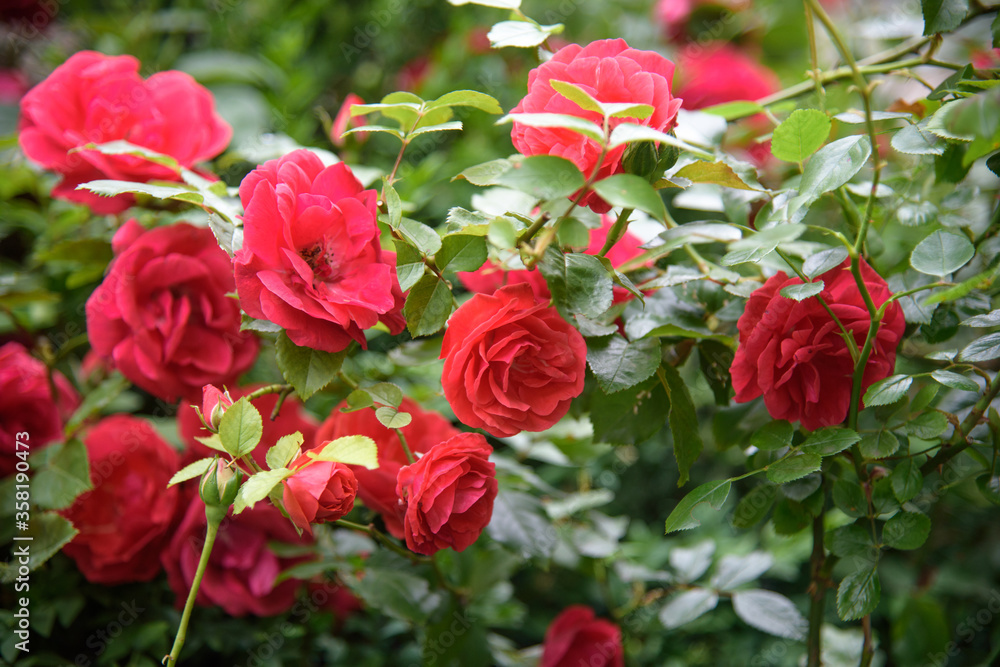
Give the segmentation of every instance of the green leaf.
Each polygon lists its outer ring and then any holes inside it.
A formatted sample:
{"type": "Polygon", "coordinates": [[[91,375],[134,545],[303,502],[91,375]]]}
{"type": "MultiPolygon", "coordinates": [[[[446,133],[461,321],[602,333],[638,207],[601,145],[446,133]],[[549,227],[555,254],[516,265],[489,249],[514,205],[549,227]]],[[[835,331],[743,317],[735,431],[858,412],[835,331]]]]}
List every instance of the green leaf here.
{"type": "Polygon", "coordinates": [[[923,124],[906,125],[893,135],[891,145],[894,149],[902,153],[917,155],[943,155],[945,148],[945,143],[938,137],[925,129],[923,124]]]}
{"type": "Polygon", "coordinates": [[[855,480],[844,479],[840,479],[835,482],[833,489],[832,496],[835,506],[850,517],[857,518],[868,515],[868,504],[866,498],[859,482],[855,480]]]}
{"type": "Polygon", "coordinates": [[[377,446],[370,437],[359,435],[342,437],[327,443],[318,448],[307,451],[307,456],[312,459],[322,461],[335,461],[350,465],[358,465],[373,470],[379,468],[377,446]]]}
{"type": "Polygon", "coordinates": [[[871,144],[867,137],[860,135],[853,135],[830,143],[814,154],[805,167],[800,183],[799,191],[800,195],[815,197],[844,185],[861,169],[871,154],[871,144]]]}
{"type": "Polygon", "coordinates": [[[394,429],[400,429],[405,427],[411,423],[412,417],[409,413],[403,412],[399,412],[397,408],[387,406],[383,406],[376,409],[376,416],[379,422],[387,428],[394,429]]]}
{"type": "Polygon", "coordinates": [[[442,247],[435,256],[435,262],[439,270],[456,272],[461,271],[475,271],[485,263],[488,255],[486,240],[483,236],[463,234],[453,234],[445,236],[442,240],[442,247]]]}
{"type": "Polygon", "coordinates": [[[590,406],[590,418],[593,425],[595,442],[617,445],[637,445],[642,444],[658,432],[664,426],[664,416],[670,410],[670,402],[665,390],[658,379],[652,379],[627,389],[609,395],[595,394],[590,406]]]}
{"type": "Polygon", "coordinates": [[[710,582],[711,586],[717,589],[729,591],[748,583],[756,580],[770,569],[774,564],[774,558],[766,552],[760,551],[755,551],[745,555],[728,554],[722,557],[710,582]]]}
{"type": "Polygon", "coordinates": [[[64,431],[67,436],[76,432],[85,421],[105,408],[126,389],[130,386],[130,382],[116,370],[111,376],[104,380],[93,390],[89,392],[67,422],[64,431]]]}
{"type": "Polygon", "coordinates": [[[456,90],[448,93],[426,104],[425,108],[429,110],[441,107],[454,107],[458,106],[475,108],[491,114],[501,114],[503,111],[498,101],[491,96],[481,92],[470,90],[456,90]]]}
{"type": "Polygon", "coordinates": [[[980,362],[1000,358],[1000,332],[996,332],[982,337],[973,341],[962,350],[959,356],[959,360],[965,362],[980,362]]]}
{"type": "Polygon", "coordinates": [[[770,483],[765,483],[755,487],[745,496],[741,499],[733,513],[731,523],[734,528],[741,529],[750,528],[762,520],[773,505],[778,493],[778,486],[770,483]]]}
{"type": "Polygon", "coordinates": [[[1000,506],[1000,476],[986,473],[976,479],[977,486],[985,499],[994,505],[1000,506]]]}
{"type": "Polygon", "coordinates": [[[739,617],[750,626],[772,635],[794,640],[804,640],[808,624],[793,602],[783,595],[767,590],[756,589],[733,592],[732,601],[734,610],[739,617]]]}
{"type": "Polygon", "coordinates": [[[851,429],[839,427],[825,427],[810,434],[802,444],[801,448],[802,452],[814,453],[824,457],[836,454],[850,447],[861,440],[861,435],[851,429]]]}
{"type": "MultiPolygon", "coordinates": [[[[27,531],[18,536],[31,537],[31,541],[25,541],[20,543],[30,545],[27,566],[30,571],[34,571],[59,551],[64,546],[70,542],[79,532],[68,520],[54,512],[42,512],[32,516],[27,531]]],[[[9,566],[5,566],[2,570],[3,574],[1,584],[12,584],[19,575],[18,569],[13,562],[9,566]]]]}
{"type": "Polygon", "coordinates": [[[759,113],[764,111],[765,107],[756,102],[750,101],[734,101],[715,105],[701,109],[699,111],[710,114],[723,117],[725,120],[730,121],[759,113]]]}
{"type": "Polygon", "coordinates": [[[729,266],[747,262],[758,262],[776,249],[779,245],[796,239],[806,231],[805,225],[797,224],[779,224],[743,238],[730,244],[729,251],[722,259],[722,265],[729,266]]]}
{"type": "Polygon", "coordinates": [[[443,328],[452,312],[454,301],[452,294],[447,284],[435,275],[425,273],[411,289],[405,301],[403,313],[410,334],[415,337],[435,334],[443,328]]]}
{"type": "Polygon", "coordinates": [[[963,266],[971,260],[975,254],[975,248],[965,235],[942,230],[937,230],[929,235],[916,246],[912,252],[910,259],[910,266],[922,273],[942,277],[949,275],[963,266]]]}
{"type": "Polygon", "coordinates": [[[838,589],[837,600],[837,606],[838,614],[842,620],[847,621],[857,620],[871,613],[878,605],[880,597],[880,584],[876,568],[872,566],[851,574],[844,578],[838,589]]]}
{"type": "Polygon", "coordinates": [[[555,528],[545,514],[540,501],[533,495],[519,491],[501,489],[495,498],[492,518],[487,526],[487,530],[491,538],[515,551],[525,558],[536,557],[550,558],[558,544],[559,538],[555,528]]]}
{"type": "Polygon", "coordinates": [[[472,4],[481,6],[505,9],[519,9],[522,0],[447,0],[452,6],[460,6],[468,4],[472,4]]]}
{"type": "Polygon", "coordinates": [[[201,476],[217,458],[215,457],[205,457],[186,466],[172,476],[167,485],[168,488],[182,482],[201,476]]]}
{"type": "Polygon", "coordinates": [[[423,126],[419,127],[406,135],[408,138],[431,132],[461,130],[463,129],[463,125],[461,121],[450,121],[446,122],[423,126]]]}
{"type": "Polygon", "coordinates": [[[924,29],[923,34],[927,36],[936,33],[948,32],[957,28],[968,13],[969,5],[968,0],[921,0],[921,4],[924,21],[924,29]]]}
{"type": "Polygon", "coordinates": [[[949,427],[949,421],[945,415],[935,410],[931,410],[918,415],[913,419],[904,423],[903,430],[906,434],[915,436],[924,440],[931,440],[941,435],[949,427]]]}
{"type": "Polygon", "coordinates": [[[675,176],[688,179],[695,183],[708,183],[736,189],[754,191],[761,191],[761,188],[747,183],[736,173],[730,165],[723,162],[708,162],[700,160],[687,165],[675,173],[675,176]]]}
{"type": "Polygon", "coordinates": [[[771,153],[779,159],[789,162],[800,163],[819,149],[829,136],[832,124],[828,116],[824,113],[815,109],[800,109],[795,111],[774,130],[771,145],[771,153]]]}
{"type": "Polygon", "coordinates": [[[794,428],[791,423],[783,420],[776,420],[767,423],[752,434],[750,440],[751,445],[762,451],[768,451],[775,450],[790,446],[794,433],[794,428]]]}
{"type": "Polygon", "coordinates": [[[416,284],[425,273],[425,264],[422,255],[409,244],[398,240],[394,243],[396,251],[396,271],[401,291],[407,292],[416,284]]]}
{"type": "Polygon", "coordinates": [[[556,305],[563,312],[564,316],[580,314],[593,319],[598,318],[611,307],[613,298],[612,281],[600,261],[595,256],[578,253],[570,253],[564,254],[550,245],[537,266],[545,278],[556,305]]]}
{"type": "Polygon", "coordinates": [[[859,449],[862,455],[867,459],[879,459],[884,458],[893,454],[898,450],[900,442],[892,432],[885,430],[880,430],[879,432],[867,433],[863,435],[859,445],[859,449]]]}
{"type": "Polygon", "coordinates": [[[541,200],[568,197],[582,188],[585,183],[585,178],[575,164],[562,157],[546,155],[538,155],[511,162],[511,167],[496,178],[497,184],[519,190],[541,200]]]}
{"type": "Polygon", "coordinates": [[[546,25],[541,25],[531,21],[510,20],[494,24],[487,35],[493,48],[503,48],[510,47],[529,48],[538,46],[551,36],[562,32],[563,28],[562,24],[546,25]]]}
{"type": "Polygon", "coordinates": [[[713,590],[697,588],[683,591],[671,599],[659,612],[659,618],[664,627],[669,630],[679,627],[696,619],[717,606],[720,595],[713,590]]]}
{"type": "Polygon", "coordinates": [[[265,459],[268,467],[272,470],[287,467],[296,457],[299,453],[300,449],[304,442],[304,438],[301,432],[297,431],[295,433],[284,435],[267,451],[265,459]]]}
{"type": "Polygon", "coordinates": [[[235,458],[240,458],[252,452],[260,441],[263,432],[261,415],[245,396],[238,400],[224,412],[219,425],[219,436],[227,452],[235,458]]]}
{"type": "Polygon", "coordinates": [[[406,566],[407,561],[400,558],[394,558],[393,567],[365,567],[364,575],[361,579],[348,578],[351,588],[366,604],[369,608],[378,609],[389,617],[402,620],[412,624],[426,624],[429,613],[439,604],[439,594],[431,591],[428,581],[424,578],[413,573],[413,568],[406,566]]]}
{"type": "Polygon", "coordinates": [[[195,436],[195,440],[209,448],[224,453],[228,453],[222,444],[219,436],[216,432],[206,437],[200,436],[195,436]]]}
{"type": "Polygon", "coordinates": [[[783,288],[779,291],[780,296],[797,301],[801,301],[807,298],[819,295],[825,287],[825,282],[821,280],[817,280],[812,282],[799,284],[790,285],[783,288]]]}
{"type": "Polygon", "coordinates": [[[947,387],[963,391],[979,392],[980,388],[979,384],[970,378],[955,372],[942,370],[936,370],[931,373],[931,377],[941,384],[947,387]]]}
{"type": "Polygon", "coordinates": [[[616,335],[603,338],[591,339],[588,344],[587,360],[604,394],[612,394],[640,383],[652,376],[661,363],[661,347],[658,339],[648,338],[630,342],[621,336],[616,335]]]}
{"type": "Polygon", "coordinates": [[[499,177],[513,167],[513,161],[506,159],[496,159],[467,168],[452,179],[454,180],[462,178],[475,185],[482,187],[490,186],[499,184],[499,177]]]}
{"type": "Polygon", "coordinates": [[[891,474],[891,488],[898,501],[904,503],[916,497],[922,488],[924,479],[918,464],[911,458],[905,458],[898,462],[891,474]]]}
{"type": "Polygon", "coordinates": [[[604,113],[601,102],[581,88],[570,82],[553,79],[549,83],[555,91],[564,97],[578,105],[582,110],[595,112],[603,115],[604,113]]]}
{"type": "Polygon", "coordinates": [[[831,553],[841,558],[847,558],[862,557],[873,563],[877,560],[878,547],[874,544],[871,531],[868,527],[856,523],[838,527],[826,534],[826,543],[831,553]]]}
{"type": "Polygon", "coordinates": [[[920,513],[903,511],[896,514],[887,521],[883,529],[882,540],[890,547],[902,550],[910,550],[918,548],[924,543],[929,535],[931,527],[931,521],[929,517],[920,513]]]}
{"type": "Polygon", "coordinates": [[[442,239],[434,229],[424,224],[409,218],[402,218],[399,225],[398,231],[412,246],[425,255],[433,255],[440,250],[442,243],[442,239]]]}
{"type": "Polygon", "coordinates": [[[276,352],[277,364],[287,382],[291,384],[302,400],[306,400],[333,380],[337,375],[346,356],[346,351],[332,353],[295,345],[283,331],[278,337],[276,343],[276,352]]]}
{"type": "Polygon", "coordinates": [[[665,533],[695,528],[701,525],[701,521],[694,516],[693,510],[700,505],[707,502],[714,510],[719,510],[726,500],[731,488],[731,481],[727,480],[708,482],[697,487],[687,494],[677,505],[668,517],[665,526],[665,533]]]}
{"type": "Polygon", "coordinates": [[[86,446],[80,440],[72,439],[64,444],[51,445],[46,464],[37,471],[32,480],[32,501],[41,508],[58,510],[68,508],[79,495],[92,489],[87,451],[86,446]]]}
{"type": "Polygon", "coordinates": [[[805,476],[820,469],[822,462],[822,457],[815,453],[798,451],[769,465],[767,471],[767,476],[769,480],[777,484],[783,484],[805,476]]]}
{"type": "Polygon", "coordinates": [[[663,202],[659,194],[646,179],[632,174],[617,174],[596,182],[592,186],[593,191],[611,205],[640,210],[661,221],[665,220],[666,212],[663,202]]]}
{"type": "Polygon", "coordinates": [[[278,468],[273,470],[258,472],[246,479],[240,487],[233,505],[233,514],[238,514],[248,508],[252,509],[256,503],[266,498],[276,486],[280,485],[283,480],[292,475],[293,471],[286,468],[278,468]]]}
{"type": "Polygon", "coordinates": [[[962,321],[960,325],[977,328],[988,328],[1000,326],[1000,309],[996,309],[986,314],[978,315],[974,316],[962,321]]]}
{"type": "Polygon", "coordinates": [[[397,192],[388,181],[388,177],[384,177],[382,183],[382,189],[381,196],[385,203],[388,213],[387,212],[389,226],[393,229],[398,229],[402,219],[402,202],[397,192]]]}
{"type": "Polygon", "coordinates": [[[904,396],[912,383],[912,376],[904,375],[894,375],[872,384],[864,394],[863,402],[866,407],[880,406],[894,403],[904,396]]]}
{"type": "Polygon", "coordinates": [[[181,171],[181,167],[175,158],[152,150],[143,146],[136,145],[124,140],[117,140],[99,144],[89,143],[81,147],[68,151],[72,153],[82,150],[88,150],[107,155],[125,155],[139,157],[168,168],[179,175],[181,171]]]}
{"type": "Polygon", "coordinates": [[[569,130],[585,136],[594,140],[600,144],[604,145],[604,133],[602,128],[595,123],[572,115],[549,113],[512,113],[505,116],[496,122],[497,125],[515,122],[528,127],[560,128],[569,130]]]}
{"type": "Polygon", "coordinates": [[[699,430],[699,422],[695,408],[686,384],[675,367],[664,363],[657,372],[670,400],[670,409],[668,420],[672,435],[675,456],[678,466],[678,486],[682,486],[689,480],[689,472],[704,447],[699,430]]]}
{"type": "Polygon", "coordinates": [[[496,663],[491,652],[492,645],[488,639],[485,619],[479,615],[474,615],[451,595],[438,614],[423,618],[419,623],[427,628],[424,634],[423,655],[432,659],[423,664],[431,664],[437,667],[490,667],[496,663]]]}

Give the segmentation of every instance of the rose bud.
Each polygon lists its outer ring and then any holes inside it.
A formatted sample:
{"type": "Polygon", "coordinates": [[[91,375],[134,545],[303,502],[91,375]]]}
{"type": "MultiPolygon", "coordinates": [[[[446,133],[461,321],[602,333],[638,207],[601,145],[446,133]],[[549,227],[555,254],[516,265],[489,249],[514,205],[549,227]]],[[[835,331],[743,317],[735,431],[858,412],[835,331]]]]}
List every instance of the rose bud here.
{"type": "Polygon", "coordinates": [[[206,428],[213,432],[217,432],[222,417],[228,407],[232,406],[234,402],[228,390],[221,391],[213,385],[205,385],[203,389],[203,402],[201,410],[202,420],[206,428]]]}
{"type": "Polygon", "coordinates": [[[311,523],[323,523],[335,521],[349,513],[353,508],[358,486],[355,475],[347,465],[338,462],[315,460],[302,453],[289,467],[298,470],[283,482],[283,494],[282,499],[286,512],[297,527],[311,535],[311,523]]]}
{"type": "Polygon", "coordinates": [[[215,507],[229,507],[234,502],[242,480],[242,471],[231,467],[226,461],[216,458],[202,476],[199,486],[199,493],[206,506],[215,507]]]}

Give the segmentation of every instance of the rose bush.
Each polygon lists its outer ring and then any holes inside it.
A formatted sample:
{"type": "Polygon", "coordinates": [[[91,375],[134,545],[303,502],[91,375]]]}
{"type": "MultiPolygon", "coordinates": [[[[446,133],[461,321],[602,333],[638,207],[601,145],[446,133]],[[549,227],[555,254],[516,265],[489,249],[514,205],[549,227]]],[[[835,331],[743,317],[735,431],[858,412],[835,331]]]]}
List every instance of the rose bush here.
{"type": "Polygon", "coordinates": [[[396,334],[406,326],[399,313],[403,299],[394,271],[394,255],[382,251],[375,222],[377,196],[374,190],[364,190],[347,166],[341,163],[326,168],[312,152],[301,150],[259,166],[240,184],[240,196],[245,208],[243,247],[235,254],[235,278],[242,308],[252,317],[270,320],[284,327],[289,338],[298,345],[333,352],[344,350],[353,340],[365,346],[364,330],[383,322],[396,334]]]}
{"type": "MultiPolygon", "coordinates": [[[[803,282],[779,271],[751,294],[744,313],[739,320],[740,341],[731,368],[736,402],[746,402],[763,395],[768,411],[773,418],[801,422],[805,429],[812,430],[841,423],[846,419],[850,405],[854,361],[840,328],[844,327],[854,339],[857,349],[863,348],[870,324],[870,316],[850,268],[850,262],[846,262],[818,276],[825,286],[819,295],[839,321],[839,326],[816,297],[799,301],[782,296],[780,290],[803,282]]],[[[905,325],[902,309],[894,302],[887,309],[864,371],[861,391],[893,373],[896,353],[905,325]]],[[[862,259],[861,273],[876,307],[882,306],[892,294],[884,280],[862,259]]]]}
{"type": "Polygon", "coordinates": [[[165,488],[168,480],[179,466],[179,459],[174,449],[163,440],[146,421],[126,415],[113,415],[102,420],[89,429],[84,436],[93,489],[80,496],[63,514],[80,531],[64,549],[89,581],[106,585],[152,580],[161,570],[160,558],[179,517],[182,495],[178,488],[165,488]]]}
{"type": "Polygon", "coordinates": [[[252,334],[240,331],[240,307],[225,294],[233,290],[232,265],[225,253],[216,245],[210,230],[182,223],[146,230],[132,218],[115,235],[112,245],[117,255],[101,285],[93,292],[86,305],[88,335],[94,350],[115,365],[128,379],[152,394],[171,401],[184,397],[197,401],[205,384],[231,384],[253,364],[259,345],[252,334]]]}
{"type": "Polygon", "coordinates": [[[445,395],[459,420],[471,427],[484,429],[496,436],[509,436],[525,430],[540,431],[550,427],[566,414],[572,401],[583,389],[586,366],[586,344],[579,332],[563,320],[555,309],[537,301],[527,285],[519,284],[503,287],[490,295],[478,294],[460,307],[451,317],[442,344],[441,356],[445,359],[442,382],[445,395]]]}
{"type": "MultiPolygon", "coordinates": [[[[653,107],[653,114],[646,118],[612,118],[612,127],[626,120],[664,132],[673,130],[681,100],[674,97],[670,91],[675,66],[656,52],[631,49],[623,39],[595,41],[584,47],[573,44],[562,48],[547,61],[529,74],[527,95],[513,108],[512,113],[554,113],[571,115],[602,123],[600,113],[585,110],[556,91],[551,84],[553,80],[569,82],[581,88],[600,102],[647,104],[653,107]]],[[[594,140],[566,129],[532,127],[515,122],[511,136],[514,147],[524,155],[556,155],[570,160],[588,177],[595,169],[599,179],[622,172],[621,160],[626,147],[620,146],[609,151],[602,157],[602,149],[594,140]]],[[[594,193],[588,193],[580,203],[602,214],[612,207],[594,193]]]]}
{"type": "Polygon", "coordinates": [[[401,468],[398,474],[396,493],[405,505],[403,531],[407,547],[418,553],[431,555],[444,548],[463,551],[475,542],[490,521],[498,486],[495,475],[495,465],[487,459],[493,451],[481,434],[461,433],[436,445],[414,463],[401,468]]]}
{"type": "Polygon", "coordinates": [[[139,76],[139,61],[130,56],[108,56],[92,51],[82,51],[72,56],[43,82],[28,92],[21,101],[20,145],[30,159],[63,177],[53,191],[53,196],[88,205],[96,213],[117,213],[129,208],[134,198],[124,195],[108,198],[75,188],[82,183],[102,179],[147,182],[153,180],[181,180],[174,170],[141,157],[130,155],[111,155],[84,148],[89,145],[121,140],[172,157],[181,167],[190,168],[200,161],[213,158],[227,146],[232,135],[231,127],[216,113],[213,96],[186,73],[175,71],[160,72],[146,79],[139,76]]]}

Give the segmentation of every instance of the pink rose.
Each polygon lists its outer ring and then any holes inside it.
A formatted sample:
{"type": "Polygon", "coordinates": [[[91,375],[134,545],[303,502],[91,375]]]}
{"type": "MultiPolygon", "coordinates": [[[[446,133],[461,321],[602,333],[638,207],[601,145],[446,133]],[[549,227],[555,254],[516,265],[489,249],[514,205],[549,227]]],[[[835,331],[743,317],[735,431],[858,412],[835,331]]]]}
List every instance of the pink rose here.
{"type": "MultiPolygon", "coordinates": [[[[566,81],[578,86],[601,102],[648,104],[654,107],[654,113],[646,119],[616,118],[611,120],[612,127],[624,122],[643,125],[666,133],[673,129],[681,101],[671,95],[671,81],[674,70],[673,64],[655,52],[631,49],[623,39],[595,41],[585,47],[574,44],[559,50],[551,59],[529,73],[528,93],[511,112],[516,113],[549,113],[566,114],[601,123],[601,114],[587,111],[555,91],[550,82],[554,80],[566,81]]],[[[512,141],[516,149],[525,155],[555,155],[571,160],[587,177],[598,167],[598,179],[604,178],[623,171],[621,159],[625,150],[625,145],[610,150],[598,166],[601,150],[596,141],[565,129],[529,127],[515,122],[512,131],[512,141]]],[[[609,211],[611,207],[593,192],[584,197],[581,204],[601,213],[609,211]]]]}
{"type": "Polygon", "coordinates": [[[561,317],[555,309],[537,301],[527,285],[504,286],[492,295],[476,294],[451,316],[443,339],[441,357],[445,359],[442,381],[445,396],[459,420],[470,427],[481,428],[498,437],[512,436],[524,430],[541,431],[552,426],[566,414],[573,399],[582,392],[586,371],[586,344],[581,334],[561,317]]]}
{"type": "Polygon", "coordinates": [[[35,452],[51,442],[62,440],[64,424],[80,403],[79,396],[67,379],[57,371],[52,376],[56,391],[55,400],[50,387],[47,368],[44,363],[30,355],[24,346],[16,342],[9,342],[0,347],[0,476],[5,476],[15,472],[17,463],[23,459],[17,456],[18,452],[35,452]],[[16,440],[26,443],[30,449],[17,449],[16,440]],[[28,433],[28,439],[16,436],[20,433],[28,433]]]}
{"type": "Polygon", "coordinates": [[[132,218],[116,233],[112,243],[116,256],[103,282],[92,294],[86,305],[88,333],[93,350],[113,363],[130,381],[156,396],[172,401],[180,397],[199,398],[205,384],[231,384],[253,364],[259,347],[256,338],[240,330],[241,318],[237,302],[226,295],[234,290],[231,261],[208,229],[182,223],[146,230],[132,218]]]}
{"type": "Polygon", "coordinates": [[[87,450],[93,489],[77,498],[73,505],[63,513],[79,532],[63,550],[77,565],[88,581],[103,584],[116,584],[152,580],[160,570],[160,554],[170,537],[172,526],[179,510],[180,490],[176,487],[167,488],[167,483],[179,466],[179,459],[174,449],[161,438],[148,422],[129,415],[113,415],[102,420],[87,431],[83,438],[87,450]]]}
{"type": "Polygon", "coordinates": [[[494,464],[487,460],[492,450],[482,435],[474,433],[462,433],[436,445],[414,463],[400,469],[397,480],[396,494],[405,502],[404,533],[407,547],[414,552],[429,555],[449,547],[461,552],[476,541],[492,517],[493,504],[498,490],[494,464]]]}
{"type": "MultiPolygon", "coordinates": [[[[388,532],[399,539],[403,538],[404,507],[396,492],[397,474],[408,462],[397,434],[379,423],[374,410],[364,409],[345,413],[339,410],[347,405],[345,401],[332,410],[330,416],[323,422],[313,440],[316,445],[350,435],[363,435],[372,438],[377,444],[379,468],[372,470],[359,466],[351,466],[358,482],[358,494],[365,506],[381,515],[388,532]]],[[[412,453],[416,455],[425,453],[437,444],[458,434],[458,430],[440,414],[425,410],[410,398],[404,398],[400,406],[400,411],[411,414],[413,420],[401,430],[412,453]]]]}
{"type": "Polygon", "coordinates": [[[350,467],[344,464],[330,461],[319,461],[309,458],[306,454],[302,454],[288,467],[292,469],[299,468],[292,476],[284,480],[282,501],[289,516],[296,526],[308,534],[312,534],[310,524],[332,522],[346,515],[353,509],[354,501],[358,488],[358,483],[350,467]]]}
{"type": "MultiPolygon", "coordinates": [[[[364,99],[353,93],[349,93],[345,98],[343,103],[333,121],[330,131],[331,142],[338,147],[343,146],[345,141],[344,134],[351,126],[359,127],[368,124],[364,116],[351,117],[351,107],[354,105],[360,105],[364,104],[364,99]]],[[[358,132],[354,134],[360,144],[368,139],[368,132],[358,132]]]]}
{"type": "Polygon", "coordinates": [[[267,162],[245,177],[239,191],[245,209],[243,246],[235,255],[236,284],[242,307],[251,317],[268,320],[283,327],[290,339],[298,345],[331,352],[343,350],[354,340],[365,346],[364,331],[382,321],[396,334],[406,326],[399,314],[404,301],[396,278],[394,255],[381,251],[376,216],[376,191],[363,189],[348,167],[341,163],[324,168],[318,157],[306,150],[298,150],[280,159],[267,162]]]}
{"type": "MultiPolygon", "coordinates": [[[[842,423],[847,417],[851,401],[854,363],[838,326],[815,297],[797,301],[779,295],[783,287],[803,283],[779,271],[752,293],[738,322],[739,344],[730,370],[738,402],[746,402],[763,395],[766,408],[773,418],[800,422],[805,429],[813,430],[842,423]]],[[[845,328],[853,335],[859,350],[863,347],[870,325],[870,316],[850,269],[849,259],[816,278],[825,284],[820,294],[845,328]]],[[[861,393],[875,382],[891,375],[894,369],[896,350],[905,329],[904,315],[898,303],[893,303],[886,311],[864,372],[861,393]]],[[[886,282],[862,259],[861,273],[876,307],[885,303],[891,295],[886,282]]]]}
{"type": "Polygon", "coordinates": [[[212,385],[206,385],[203,389],[203,399],[201,409],[201,413],[206,425],[213,431],[218,430],[219,424],[223,415],[227,409],[233,405],[233,400],[228,391],[223,391],[212,385]]]}
{"type": "Polygon", "coordinates": [[[576,667],[583,665],[598,667],[624,667],[624,658],[620,628],[609,621],[596,618],[592,609],[582,605],[574,605],[567,608],[557,616],[546,632],[542,656],[539,667],[576,667]]]}
{"type": "Polygon", "coordinates": [[[683,80],[677,91],[683,102],[683,109],[695,110],[733,101],[755,101],[776,92],[782,87],[775,73],[735,47],[725,43],[713,43],[706,45],[691,46],[684,50],[679,71],[683,73],[683,80]]]}
{"type": "Polygon", "coordinates": [[[175,71],[157,73],[145,80],[138,75],[139,62],[131,56],[108,56],[92,51],[84,51],[75,54],[22,98],[19,142],[26,155],[45,168],[64,176],[52,192],[55,197],[85,204],[98,213],[118,213],[129,207],[133,200],[131,196],[104,197],[76,188],[79,184],[98,179],[111,179],[142,182],[153,180],[180,180],[172,170],[140,157],[121,155],[106,155],[90,150],[74,150],[89,144],[123,140],[172,157],[185,169],[218,155],[228,144],[232,134],[230,126],[216,113],[212,94],[187,74],[175,71]]]}
{"type": "MultiPolygon", "coordinates": [[[[271,543],[298,545],[310,544],[310,540],[300,537],[286,518],[270,503],[262,502],[240,514],[228,516],[222,521],[196,600],[200,606],[218,606],[231,616],[238,617],[248,614],[259,616],[273,616],[289,610],[295,602],[295,596],[301,582],[295,578],[277,582],[277,575],[304,559],[280,557],[271,547],[271,543]]],[[[161,554],[170,587],[174,590],[178,607],[182,607],[191,587],[200,557],[206,530],[205,508],[201,500],[195,497],[188,507],[180,524],[174,532],[168,546],[161,554]]]]}

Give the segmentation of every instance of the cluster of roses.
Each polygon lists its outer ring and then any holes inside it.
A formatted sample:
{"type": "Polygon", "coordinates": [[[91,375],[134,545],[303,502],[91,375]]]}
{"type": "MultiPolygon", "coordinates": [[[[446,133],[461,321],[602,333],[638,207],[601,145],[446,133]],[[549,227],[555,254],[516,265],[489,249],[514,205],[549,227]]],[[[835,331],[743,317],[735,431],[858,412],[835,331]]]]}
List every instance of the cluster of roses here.
{"type": "MultiPolygon", "coordinates": [[[[279,325],[294,344],[334,353],[367,341],[364,331],[380,323],[395,335],[405,328],[394,254],[380,247],[376,191],[364,189],[345,164],[324,165],[314,153],[300,150],[259,166],[240,183],[244,239],[231,261],[206,228],[180,222],[146,231],[135,219],[123,224],[112,241],[115,258],[106,277],[87,302],[88,333],[95,353],[140,387],[165,400],[206,398],[204,414],[212,424],[231,398],[210,385],[231,385],[255,362],[259,341],[241,330],[241,313],[279,325]]],[[[345,435],[368,435],[378,444],[378,470],[297,457],[283,489],[283,505],[294,523],[307,532],[311,523],[336,520],[352,509],[355,496],[382,515],[388,530],[419,554],[470,546],[489,521],[498,486],[485,437],[456,430],[443,416],[426,412],[407,398],[400,407],[415,418],[402,432],[419,459],[410,462],[396,434],[378,423],[370,411],[350,413],[335,410],[318,430],[293,400],[286,404],[264,441],[300,430],[307,450],[345,435]]],[[[87,149],[87,144],[121,139],[172,156],[185,168],[216,155],[227,144],[231,131],[215,112],[211,95],[185,75],[173,71],[142,80],[135,59],[85,52],[74,56],[23,99],[20,141],[27,156],[64,177],[54,194],[86,203],[98,212],[123,211],[133,202],[126,196],[96,200],[73,187],[99,177],[138,181],[176,179],[175,172],[142,158],[87,149]]],[[[587,348],[583,336],[551,307],[547,286],[535,274],[491,265],[461,279],[475,294],[451,316],[442,345],[444,394],[461,423],[500,437],[547,429],[560,420],[583,389],[587,348]]],[[[66,512],[80,533],[66,549],[91,580],[108,583],[151,578],[163,563],[175,588],[182,591],[193,579],[205,519],[198,504],[177,488],[162,490],[182,458],[141,419],[115,415],[90,428],[85,437],[95,488],[66,512]]],[[[863,344],[871,319],[847,262],[823,274],[823,301],[840,320],[841,330],[818,299],[795,301],[779,296],[781,288],[799,281],[779,272],[753,293],[739,322],[740,342],[732,369],[737,402],[762,396],[770,413],[812,429],[843,422],[849,408],[853,360],[843,335],[863,344]]],[[[570,81],[601,101],[650,104],[655,112],[637,122],[667,133],[674,128],[681,101],[670,93],[674,65],[656,53],[631,49],[620,39],[565,47],[529,75],[529,93],[513,111],[562,113],[599,120],[553,89],[551,80],[570,81]]],[[[198,598],[234,613],[274,613],[288,603],[297,582],[276,583],[279,572],[293,561],[270,552],[267,541],[303,541],[272,507],[265,504],[227,520],[198,598]]],[[[601,178],[622,172],[623,146],[606,152],[593,140],[565,129],[514,125],[512,141],[523,155],[560,155],[601,178]]],[[[904,322],[900,308],[888,308],[863,379],[865,387],[891,373],[904,322]]],[[[863,262],[860,271],[877,307],[891,296],[883,280],[863,262]]],[[[57,379],[58,398],[46,393],[53,414],[65,415],[78,399],[57,379]]],[[[181,430],[195,452],[196,416],[182,406],[181,430]]],[[[638,241],[628,235],[615,247],[620,262],[638,255],[638,241]]],[[[580,201],[601,213],[611,207],[591,192],[580,201]]],[[[590,253],[603,246],[609,223],[592,233],[590,253]]],[[[23,348],[3,352],[31,365],[23,348]]],[[[267,410],[274,396],[256,399],[267,410]]]]}

